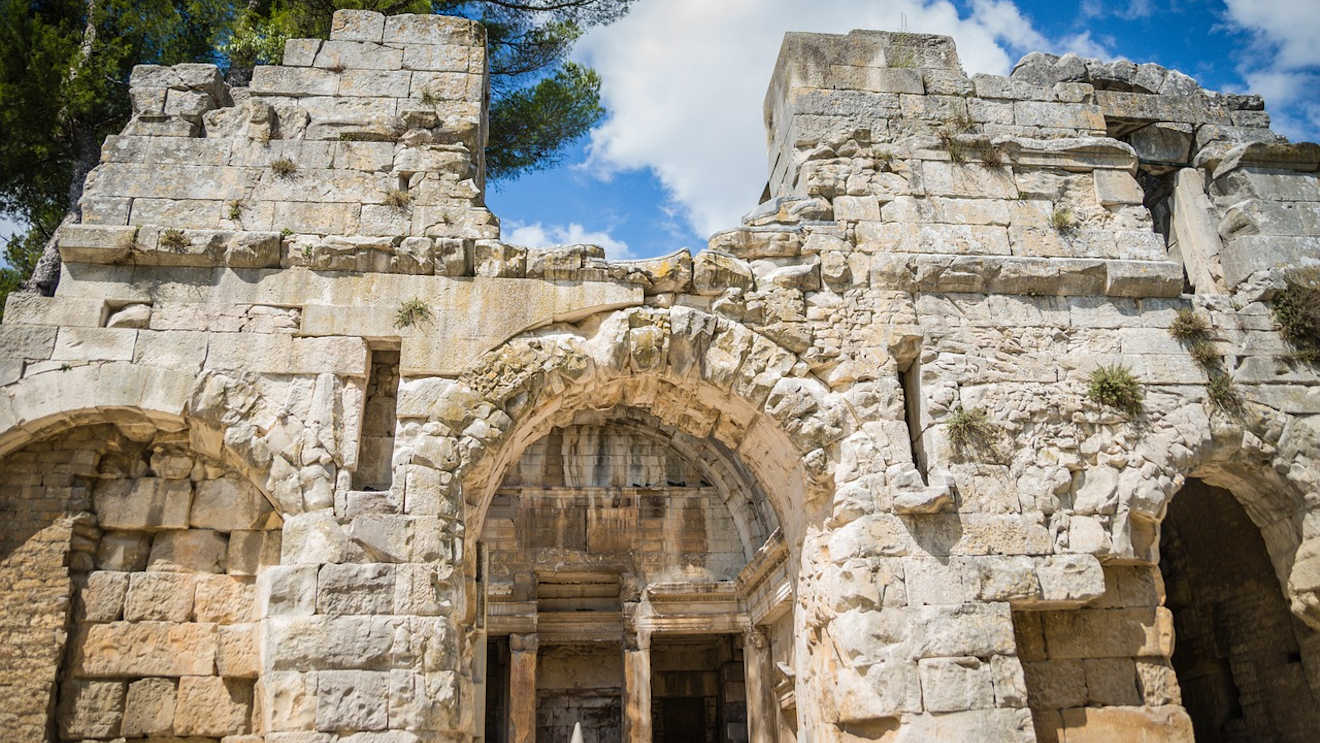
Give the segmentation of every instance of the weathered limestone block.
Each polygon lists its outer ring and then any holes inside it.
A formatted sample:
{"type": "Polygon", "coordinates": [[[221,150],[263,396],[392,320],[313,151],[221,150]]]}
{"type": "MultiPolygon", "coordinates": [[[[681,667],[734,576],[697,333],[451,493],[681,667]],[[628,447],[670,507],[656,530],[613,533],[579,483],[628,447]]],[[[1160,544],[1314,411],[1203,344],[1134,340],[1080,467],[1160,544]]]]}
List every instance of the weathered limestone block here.
{"type": "Polygon", "coordinates": [[[335,11],[332,17],[330,32],[331,39],[338,40],[372,42],[382,42],[384,37],[385,18],[382,14],[370,11],[345,9],[335,11]]]}
{"type": "Polygon", "coordinates": [[[192,486],[189,482],[156,478],[138,478],[134,479],[104,480],[93,488],[93,502],[100,526],[109,529],[179,529],[187,527],[187,519],[193,496],[192,486]]]}
{"type": "Polygon", "coordinates": [[[384,730],[388,724],[389,673],[364,671],[325,671],[318,674],[317,685],[316,729],[323,731],[361,731],[384,730]]]}
{"type": "Polygon", "coordinates": [[[152,538],[150,534],[138,532],[106,532],[102,537],[97,547],[96,563],[97,569],[113,571],[135,571],[145,569],[151,549],[152,538]]]}
{"type": "Polygon", "coordinates": [[[154,537],[148,564],[150,570],[185,572],[224,573],[227,550],[227,540],[225,535],[211,530],[190,529],[179,531],[162,531],[154,537]]]}
{"type": "Polygon", "coordinates": [[[121,720],[124,709],[125,683],[117,681],[88,681],[70,680],[63,684],[60,691],[60,702],[57,716],[61,738],[67,739],[86,738],[110,738],[120,734],[121,720]]]}
{"type": "Polygon", "coordinates": [[[189,525],[194,528],[227,531],[261,529],[271,525],[273,509],[260,491],[237,476],[230,476],[218,479],[202,481],[196,485],[189,517],[189,525]]]}
{"type": "Polygon", "coordinates": [[[129,584],[130,574],[116,571],[99,570],[89,574],[86,583],[78,593],[79,599],[77,617],[81,622],[111,622],[121,618],[124,608],[125,597],[129,584]]]}
{"type": "Polygon", "coordinates": [[[246,622],[256,619],[255,587],[250,579],[221,575],[200,575],[196,577],[195,598],[195,614],[197,621],[230,624],[246,622]]]}
{"type": "Polygon", "coordinates": [[[193,575],[153,572],[131,574],[124,606],[123,618],[128,621],[151,621],[186,622],[192,618],[195,589],[195,581],[193,575]]]}
{"type": "Polygon", "coordinates": [[[367,669],[380,668],[388,661],[393,643],[393,633],[399,620],[385,617],[332,617],[307,616],[269,618],[263,624],[265,654],[263,660],[268,670],[299,670],[313,667],[323,669],[367,669]]]}
{"type": "Polygon", "coordinates": [[[177,700],[173,723],[174,732],[179,735],[196,735],[216,737],[247,733],[250,729],[252,698],[252,682],[211,676],[203,677],[185,676],[179,680],[177,700]]]}
{"type": "Polygon", "coordinates": [[[218,635],[216,665],[218,674],[223,677],[254,679],[258,677],[261,666],[259,652],[259,626],[255,623],[220,626],[217,630],[218,635]]]}
{"type": "Polygon", "coordinates": [[[1043,613],[1045,637],[1052,658],[1156,657],[1170,657],[1172,653],[1173,635],[1172,616],[1168,609],[1161,607],[1144,608],[1081,610],[1043,613]]]}
{"type": "Polygon", "coordinates": [[[113,622],[85,627],[74,640],[73,671],[75,676],[85,678],[203,675],[213,674],[216,649],[215,626],[210,624],[146,622],[113,622]]]}
{"type": "Polygon", "coordinates": [[[283,731],[313,730],[315,726],[316,692],[316,673],[268,672],[263,674],[258,686],[264,691],[259,705],[262,711],[263,729],[276,733],[283,731]]]}
{"type": "Polygon", "coordinates": [[[1194,740],[1191,721],[1181,706],[1157,707],[1080,707],[1061,710],[1064,739],[1071,743],[1098,743],[1102,741],[1123,740],[1138,743],[1151,743],[1167,741],[1175,743],[1190,743],[1194,740]]]}
{"type": "Polygon", "coordinates": [[[996,706],[990,665],[974,657],[925,658],[918,663],[921,680],[923,705],[928,712],[959,712],[965,710],[987,708],[996,706]]]}
{"type": "Polygon", "coordinates": [[[125,699],[121,734],[131,737],[168,735],[172,733],[177,694],[177,681],[163,678],[148,678],[129,682],[125,699]]]}
{"type": "Polygon", "coordinates": [[[395,591],[395,570],[393,565],[383,564],[341,564],[322,566],[317,581],[317,613],[329,615],[360,614],[392,614],[395,591]]]}

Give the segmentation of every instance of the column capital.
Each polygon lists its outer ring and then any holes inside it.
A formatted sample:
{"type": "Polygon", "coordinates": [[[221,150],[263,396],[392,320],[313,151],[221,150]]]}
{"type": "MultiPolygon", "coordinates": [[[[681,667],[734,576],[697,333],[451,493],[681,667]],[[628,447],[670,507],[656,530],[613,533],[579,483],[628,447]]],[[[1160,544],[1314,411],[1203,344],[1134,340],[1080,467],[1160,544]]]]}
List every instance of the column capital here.
{"type": "Polygon", "coordinates": [[[534,633],[528,633],[524,634],[509,634],[510,649],[514,652],[535,652],[539,646],[539,641],[538,634],[534,633]]]}
{"type": "Polygon", "coordinates": [[[746,631],[744,638],[745,645],[758,650],[764,650],[768,645],[768,638],[766,632],[759,627],[752,627],[746,631]]]}

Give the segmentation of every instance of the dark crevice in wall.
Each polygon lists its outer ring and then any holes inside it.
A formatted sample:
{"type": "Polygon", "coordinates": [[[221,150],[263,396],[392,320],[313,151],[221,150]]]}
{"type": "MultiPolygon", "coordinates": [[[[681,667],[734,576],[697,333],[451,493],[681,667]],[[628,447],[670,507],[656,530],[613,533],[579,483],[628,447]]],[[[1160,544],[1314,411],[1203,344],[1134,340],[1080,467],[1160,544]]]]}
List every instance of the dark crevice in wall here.
{"type": "Polygon", "coordinates": [[[912,459],[924,483],[929,484],[927,459],[922,437],[923,432],[920,422],[920,364],[919,356],[898,372],[899,384],[903,391],[904,401],[904,417],[909,435],[909,441],[912,459]]]}

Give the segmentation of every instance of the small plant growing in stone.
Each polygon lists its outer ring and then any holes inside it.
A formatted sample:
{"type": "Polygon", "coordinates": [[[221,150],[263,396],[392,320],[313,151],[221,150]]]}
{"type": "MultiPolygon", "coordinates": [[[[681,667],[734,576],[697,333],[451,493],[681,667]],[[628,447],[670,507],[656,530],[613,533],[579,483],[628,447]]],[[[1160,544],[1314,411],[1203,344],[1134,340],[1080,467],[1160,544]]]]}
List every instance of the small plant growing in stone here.
{"type": "Polygon", "coordinates": [[[292,235],[293,231],[286,227],[280,230],[280,234],[282,238],[286,238],[292,235]]]}
{"type": "Polygon", "coordinates": [[[1193,344],[1199,341],[1207,341],[1210,336],[1210,327],[1204,317],[1190,308],[1182,308],[1177,311],[1175,318],[1170,324],[1168,331],[1172,337],[1184,343],[1193,344]]]}
{"type": "Polygon", "coordinates": [[[1188,351],[1194,361],[1203,368],[1208,368],[1215,367],[1219,364],[1221,357],[1213,344],[1205,340],[1199,340],[1194,342],[1188,347],[1188,351]]]}
{"type": "Polygon", "coordinates": [[[243,211],[243,202],[236,200],[228,202],[228,219],[232,221],[236,221],[240,219],[243,211]]]}
{"type": "Polygon", "coordinates": [[[420,96],[420,101],[423,105],[432,106],[438,105],[440,101],[439,97],[432,91],[428,89],[424,89],[420,96]]]}
{"type": "Polygon", "coordinates": [[[403,209],[410,205],[412,197],[408,191],[401,189],[392,189],[386,193],[384,201],[385,205],[398,209],[403,209]]]}
{"type": "Polygon", "coordinates": [[[938,130],[936,134],[942,148],[946,150],[952,162],[959,164],[965,163],[971,153],[972,148],[957,137],[957,132],[947,126],[938,130]]]}
{"type": "Polygon", "coordinates": [[[1282,337],[1293,349],[1294,358],[1309,364],[1320,364],[1320,266],[1288,271],[1284,276],[1285,288],[1274,296],[1271,302],[1274,319],[1279,324],[1282,337]]]}
{"type": "Polygon", "coordinates": [[[955,131],[965,133],[974,130],[975,123],[966,112],[957,112],[948,121],[948,126],[955,131]]]}
{"type": "Polygon", "coordinates": [[[313,254],[313,250],[312,246],[308,245],[303,247],[302,253],[305,260],[311,261],[313,254]]]}
{"type": "Polygon", "coordinates": [[[972,444],[985,442],[993,437],[995,426],[989,421],[985,412],[980,409],[965,410],[962,406],[957,406],[945,420],[950,441],[956,446],[962,447],[972,444]]]}
{"type": "Polygon", "coordinates": [[[292,176],[297,170],[297,166],[293,161],[287,158],[281,158],[272,161],[270,165],[271,169],[278,177],[285,178],[292,176]]]}
{"type": "Polygon", "coordinates": [[[1089,378],[1088,397],[1096,403],[1116,409],[1131,415],[1139,414],[1142,410],[1143,392],[1140,384],[1127,367],[1116,364],[1109,366],[1101,366],[1092,371],[1089,378]]]}
{"type": "Polygon", "coordinates": [[[1072,210],[1067,207],[1062,207],[1056,206],[1052,211],[1050,221],[1051,225],[1057,232],[1064,233],[1074,230],[1077,226],[1077,219],[1072,210]]]}
{"type": "Polygon", "coordinates": [[[1004,160],[1001,152],[988,142],[978,148],[980,157],[984,165],[988,167],[998,167],[1004,165],[1004,160]]]}
{"type": "Polygon", "coordinates": [[[402,303],[396,311],[394,323],[395,328],[404,328],[430,321],[432,315],[430,308],[417,297],[402,303]]]}
{"type": "Polygon", "coordinates": [[[174,252],[180,252],[188,248],[189,242],[185,234],[180,229],[167,229],[161,236],[159,242],[161,247],[174,252]]]}
{"type": "Polygon", "coordinates": [[[1208,399],[1219,409],[1229,413],[1239,412],[1242,408],[1242,401],[1229,375],[1222,372],[1210,373],[1206,387],[1208,399]]]}

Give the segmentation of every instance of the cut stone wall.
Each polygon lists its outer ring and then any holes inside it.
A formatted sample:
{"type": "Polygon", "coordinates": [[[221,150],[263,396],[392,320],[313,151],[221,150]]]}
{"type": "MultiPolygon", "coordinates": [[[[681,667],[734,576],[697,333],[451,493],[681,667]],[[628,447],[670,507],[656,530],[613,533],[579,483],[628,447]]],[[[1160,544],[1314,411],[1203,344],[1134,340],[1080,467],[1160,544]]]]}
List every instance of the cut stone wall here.
{"type": "MultiPolygon", "coordinates": [[[[507,706],[511,742],[532,740],[538,709],[513,690],[536,685],[537,640],[596,631],[622,664],[618,730],[632,743],[653,737],[653,647],[689,634],[742,636],[747,741],[844,743],[881,738],[998,741],[1180,740],[1193,729],[1170,657],[1215,593],[1163,594],[1159,572],[1165,514],[1190,478],[1230,492],[1245,514],[1221,528],[1259,534],[1265,557],[1214,556],[1274,579],[1254,582],[1307,627],[1320,627],[1320,376],[1285,343],[1270,307],[1292,269],[1320,263],[1316,145],[1284,142],[1256,96],[1216,94],[1161,66],[1028,54],[1008,76],[964,75],[950,38],[887,32],[787,35],[765,102],[770,164],[764,201],[699,252],[612,263],[596,245],[533,250],[505,243],[484,202],[485,36],[478,24],[453,18],[338,11],[329,40],[290,40],[282,66],[258,67],[249,88],[229,88],[211,66],[139,67],[131,82],[134,121],[107,142],[75,221],[58,232],[63,271],[56,297],[11,294],[0,329],[0,469],[7,520],[0,566],[6,606],[34,607],[5,620],[7,723],[33,741],[62,733],[106,740],[127,722],[128,698],[174,699],[175,711],[215,698],[196,735],[281,743],[481,739],[486,698],[507,706]],[[177,633],[255,626],[257,672],[228,673],[205,648],[176,655],[197,674],[125,666],[108,675],[83,673],[89,636],[111,632],[130,659],[154,658],[152,624],[177,633]],[[595,523],[617,561],[662,564],[663,582],[611,571],[568,572],[547,552],[513,570],[519,523],[546,530],[548,502],[570,492],[574,523],[595,523]],[[108,474],[107,422],[138,450],[152,442],[191,459],[108,474]],[[269,504],[262,526],[193,519],[210,488],[269,504]],[[1126,367],[1142,395],[1141,411],[1111,408],[1089,395],[1094,371],[1126,367]],[[645,509],[648,497],[665,499],[655,527],[700,546],[692,552],[606,518],[645,509]],[[214,583],[253,601],[251,618],[222,622],[197,598],[214,583]],[[125,603],[94,622],[70,608],[122,583],[125,603]],[[147,614],[127,614],[134,583],[174,586],[147,614]],[[592,610],[541,617],[532,598],[591,598],[592,610]],[[487,676],[486,650],[508,634],[511,672],[487,676]],[[1173,337],[1180,310],[1204,321],[1201,344],[1173,337]],[[698,503],[705,540],[682,517],[684,499],[698,503]],[[397,347],[397,390],[384,373],[397,347]],[[174,510],[186,481],[192,510],[174,510]]],[[[1296,635],[1300,667],[1319,668],[1314,643],[1296,635]]]]}

